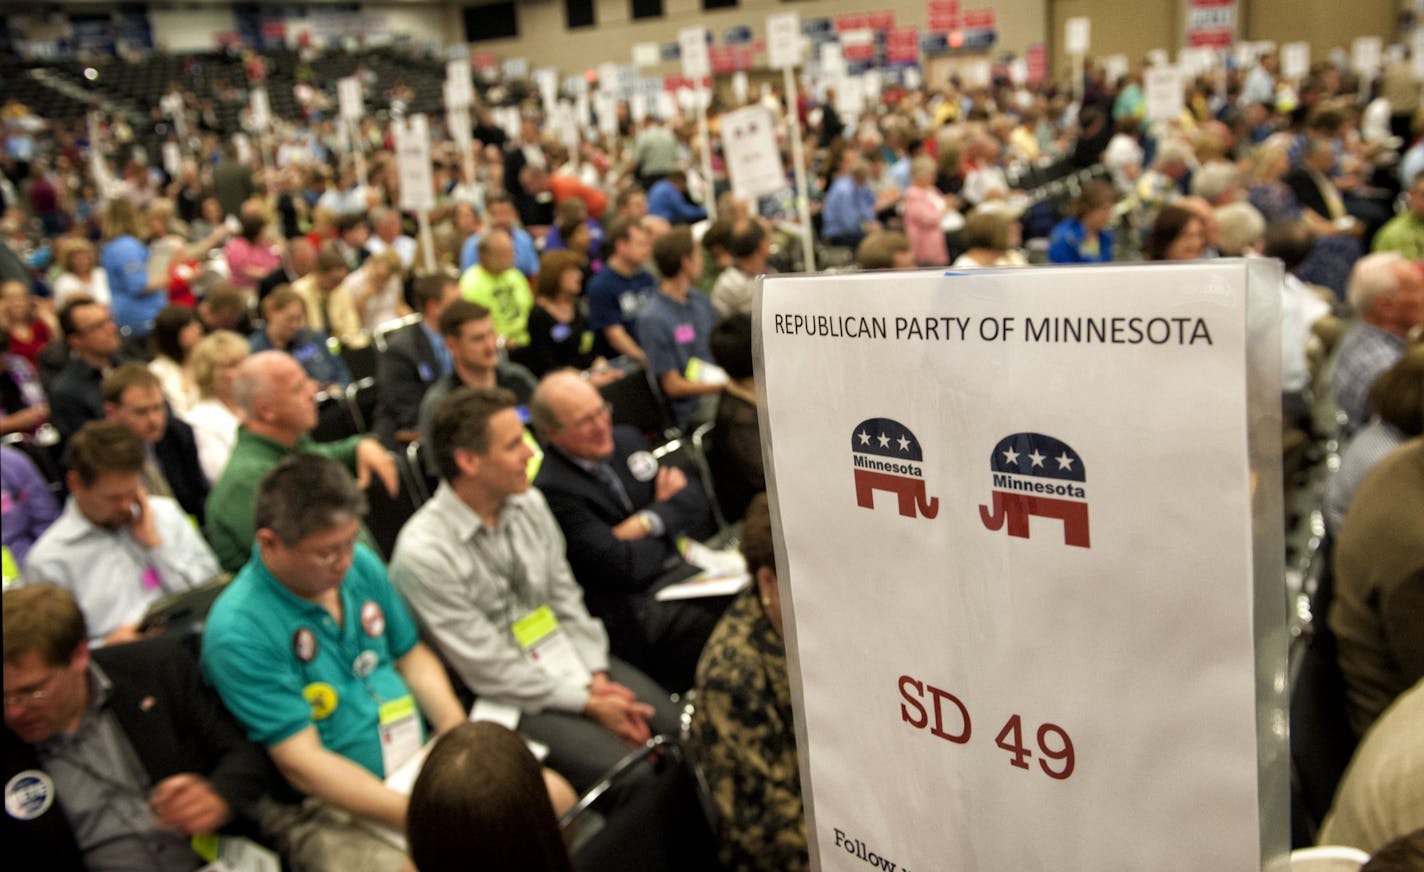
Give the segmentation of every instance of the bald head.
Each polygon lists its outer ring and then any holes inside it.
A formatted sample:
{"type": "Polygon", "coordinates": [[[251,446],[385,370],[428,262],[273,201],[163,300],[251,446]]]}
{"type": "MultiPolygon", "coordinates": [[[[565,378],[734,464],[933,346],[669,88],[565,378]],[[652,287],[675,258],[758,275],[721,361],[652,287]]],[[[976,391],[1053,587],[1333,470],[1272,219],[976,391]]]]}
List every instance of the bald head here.
{"type": "Polygon", "coordinates": [[[530,407],[531,418],[539,437],[572,457],[584,460],[602,460],[613,452],[612,423],[603,396],[574,369],[562,369],[549,374],[540,383],[531,400],[530,407]]]}
{"type": "Polygon", "coordinates": [[[242,412],[244,426],[255,433],[292,446],[317,425],[316,385],[297,361],[285,352],[263,351],[246,358],[237,368],[233,381],[233,400],[242,412]]]}

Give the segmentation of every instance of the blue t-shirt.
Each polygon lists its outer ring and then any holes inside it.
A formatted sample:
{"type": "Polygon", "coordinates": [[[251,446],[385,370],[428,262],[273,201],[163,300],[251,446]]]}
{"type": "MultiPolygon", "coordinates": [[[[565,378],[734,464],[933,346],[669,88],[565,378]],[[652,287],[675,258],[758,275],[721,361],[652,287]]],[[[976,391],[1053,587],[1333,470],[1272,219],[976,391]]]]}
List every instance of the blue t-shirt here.
{"type": "MultiPolygon", "coordinates": [[[[686,302],[678,302],[660,292],[651,296],[638,318],[638,335],[646,356],[646,369],[660,382],[663,373],[675,370],[685,376],[689,362],[694,358],[710,363],[712,359],[709,346],[709,338],[716,320],[715,311],[706,295],[691,289],[686,302]]],[[[684,427],[698,407],[699,401],[697,397],[669,401],[679,425],[684,427]]]]}
{"type": "Polygon", "coordinates": [[[610,326],[622,326],[637,341],[636,320],[647,299],[657,295],[657,279],[644,268],[631,276],[624,276],[610,265],[594,276],[588,283],[587,294],[590,326],[595,332],[595,354],[612,358],[620,353],[607,343],[603,333],[610,326]]]}
{"type": "Polygon", "coordinates": [[[297,597],[268,572],[254,544],[253,556],[215,602],[206,622],[202,647],[202,665],[205,676],[254,742],[270,748],[315,723],[324,747],[365,767],[378,777],[385,778],[378,724],[380,706],[412,694],[394,664],[418,643],[417,629],[386,575],[379,558],[364,544],[357,544],[353,562],[341,584],[342,626],[321,606],[297,597]]]}
{"type": "Polygon", "coordinates": [[[105,270],[111,293],[112,313],[117,324],[122,328],[129,328],[132,336],[141,337],[148,335],[158,311],[166,304],[167,295],[159,292],[145,293],[148,282],[148,248],[141,242],[130,234],[115,238],[103,246],[100,256],[100,265],[105,270]]]}

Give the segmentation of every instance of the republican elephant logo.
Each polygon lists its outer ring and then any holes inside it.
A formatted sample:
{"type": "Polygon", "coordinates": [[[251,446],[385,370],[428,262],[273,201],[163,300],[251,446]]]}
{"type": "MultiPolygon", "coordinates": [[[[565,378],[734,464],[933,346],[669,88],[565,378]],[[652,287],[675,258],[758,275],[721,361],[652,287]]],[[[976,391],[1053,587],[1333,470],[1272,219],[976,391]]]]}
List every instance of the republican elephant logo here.
{"type": "Polygon", "coordinates": [[[1089,513],[1085,483],[1086,478],[1083,460],[1070,446],[1056,438],[1037,433],[1016,433],[1000,440],[990,458],[992,489],[991,505],[979,505],[979,513],[984,526],[993,532],[1006,527],[1010,536],[1030,539],[1030,517],[1038,517],[1061,521],[1065,545],[1090,548],[1089,513]]]}
{"type": "Polygon", "coordinates": [[[857,506],[873,510],[875,491],[888,491],[896,496],[898,514],[905,517],[934,519],[938,513],[939,499],[928,495],[923,474],[923,453],[920,444],[909,429],[894,420],[886,418],[871,418],[862,422],[852,431],[851,443],[857,506]]]}

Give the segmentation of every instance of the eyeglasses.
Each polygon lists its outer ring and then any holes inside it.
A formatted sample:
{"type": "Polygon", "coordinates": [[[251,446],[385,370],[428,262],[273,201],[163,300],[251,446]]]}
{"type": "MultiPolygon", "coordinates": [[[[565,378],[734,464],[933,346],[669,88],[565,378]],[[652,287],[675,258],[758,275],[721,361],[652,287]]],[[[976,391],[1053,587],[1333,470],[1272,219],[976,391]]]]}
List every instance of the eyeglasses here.
{"type": "Polygon", "coordinates": [[[75,332],[81,334],[86,334],[98,329],[114,326],[115,322],[113,318],[109,317],[92,323],[82,327],[76,326],[75,332]]]}
{"type": "Polygon", "coordinates": [[[356,545],[360,538],[359,533],[344,542],[321,551],[302,551],[303,556],[313,563],[324,569],[329,569],[352,556],[356,545]]]}
{"type": "Polygon", "coordinates": [[[50,685],[60,673],[58,670],[52,673],[33,689],[14,692],[7,692],[3,694],[3,703],[5,707],[16,707],[32,705],[46,700],[51,694],[50,685]]]}
{"type": "Polygon", "coordinates": [[[565,429],[585,430],[590,428],[606,419],[611,417],[613,407],[611,403],[604,403],[599,409],[563,425],[565,429]]]}

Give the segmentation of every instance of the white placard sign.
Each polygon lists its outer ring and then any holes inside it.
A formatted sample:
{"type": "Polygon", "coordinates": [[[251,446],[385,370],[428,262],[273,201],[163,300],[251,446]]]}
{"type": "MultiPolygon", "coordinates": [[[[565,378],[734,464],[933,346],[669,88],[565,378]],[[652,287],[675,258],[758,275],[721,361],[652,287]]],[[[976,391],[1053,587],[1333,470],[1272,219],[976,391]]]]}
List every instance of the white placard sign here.
{"type": "Polygon", "coordinates": [[[468,109],[464,107],[457,107],[447,111],[446,120],[446,126],[451,138],[463,154],[471,148],[473,142],[471,118],[468,109]]]}
{"type": "Polygon", "coordinates": [[[351,121],[359,121],[365,114],[362,86],[358,77],[351,76],[338,79],[338,93],[339,113],[342,118],[351,121]]]}
{"type": "Polygon", "coordinates": [[[426,117],[420,113],[405,119],[396,119],[392,122],[396,147],[399,184],[399,206],[402,211],[427,212],[434,208],[435,203],[429,133],[426,117]]]}
{"type": "Polygon", "coordinates": [[[1144,95],[1146,118],[1150,121],[1171,121],[1179,118],[1185,107],[1184,85],[1182,72],[1178,68],[1170,66],[1154,66],[1147,69],[1144,74],[1144,95]]]}
{"type": "Polygon", "coordinates": [[[645,42],[643,43],[635,43],[632,47],[632,61],[635,66],[642,67],[657,67],[661,61],[660,46],[654,42],[645,42]]]}
{"type": "Polygon", "coordinates": [[[552,113],[557,102],[558,80],[558,71],[553,68],[541,68],[534,71],[533,78],[540,94],[541,100],[545,113],[552,113]]]}
{"type": "Polygon", "coordinates": [[[1054,872],[1252,870],[1284,860],[1289,849],[1288,770],[1284,712],[1287,638],[1280,518],[1278,317],[1281,273],[1278,263],[1233,260],[1158,268],[1121,265],[1099,268],[767,277],[755,296],[759,406],[812,868],[834,872],[878,870],[1050,870],[1054,872]]]}
{"type": "Polygon", "coordinates": [[[599,91],[613,91],[619,86],[619,68],[617,64],[610,62],[605,62],[598,65],[596,71],[599,91]]]}
{"type": "Polygon", "coordinates": [[[271,118],[270,105],[266,89],[262,87],[256,87],[250,91],[250,117],[252,128],[257,131],[264,131],[271,125],[271,118]]]}
{"type": "Polygon", "coordinates": [[[647,117],[649,113],[648,102],[648,97],[642,93],[636,93],[631,95],[628,102],[630,119],[636,124],[641,124],[647,117]]]}
{"type": "Polygon", "coordinates": [[[904,74],[904,84],[907,89],[916,90],[922,85],[922,78],[919,69],[915,67],[910,67],[905,69],[904,74]]]}
{"type": "Polygon", "coordinates": [[[799,15],[795,12],[772,15],[767,18],[767,35],[766,48],[768,60],[768,66],[774,69],[793,68],[801,62],[801,37],[799,15]]]}
{"type": "Polygon", "coordinates": [[[459,107],[470,107],[474,101],[474,93],[471,78],[471,69],[468,57],[447,61],[447,68],[445,96],[447,109],[459,107]]]}
{"type": "Polygon", "coordinates": [[[617,136],[619,127],[617,109],[617,100],[609,94],[599,94],[594,97],[594,108],[597,115],[598,131],[609,138],[617,136]]]}
{"type": "Polygon", "coordinates": [[[722,142],[733,191],[738,198],[751,199],[787,188],[787,178],[774,135],[774,120],[764,106],[753,105],[722,116],[721,126],[722,142]]]}
{"type": "Polygon", "coordinates": [[[991,66],[989,61],[985,60],[969,62],[962,69],[964,83],[970,87],[988,87],[991,83],[991,66]]]}
{"type": "Polygon", "coordinates": [[[846,67],[841,46],[837,43],[831,42],[821,43],[819,51],[819,59],[822,77],[826,82],[831,82],[846,76],[846,67]]]}
{"type": "Polygon", "coordinates": [[[503,61],[501,66],[503,74],[506,80],[515,80],[524,79],[528,74],[528,63],[527,59],[521,57],[507,59],[503,61]]]}
{"type": "Polygon", "coordinates": [[[745,105],[748,99],[749,87],[747,74],[743,71],[737,71],[733,73],[731,84],[737,106],[745,105]]]}
{"type": "Polygon", "coordinates": [[[161,154],[163,167],[170,177],[177,178],[181,172],[182,166],[182,156],[178,142],[166,141],[161,145],[161,154]]]}
{"type": "Polygon", "coordinates": [[[1150,66],[1166,66],[1170,64],[1170,54],[1164,49],[1158,48],[1147,51],[1147,58],[1150,66]]]}
{"type": "Polygon", "coordinates": [[[1088,53],[1090,42],[1090,18],[1080,16],[1068,19],[1065,23],[1065,49],[1069,54],[1082,55],[1088,53]]]}
{"type": "Polygon", "coordinates": [[[706,40],[706,29],[701,27],[683,28],[679,33],[679,44],[682,69],[684,77],[700,79],[711,74],[710,60],[706,40]]]}
{"type": "Polygon", "coordinates": [[[1127,56],[1123,54],[1114,54],[1104,58],[1102,62],[1106,78],[1109,83],[1116,83],[1120,78],[1128,73],[1130,68],[1127,56]]]}
{"type": "Polygon", "coordinates": [[[858,118],[865,109],[865,96],[862,78],[845,76],[835,82],[836,92],[835,109],[846,121],[853,121],[858,118]]]}
{"type": "Polygon", "coordinates": [[[1285,44],[1281,46],[1280,60],[1281,72],[1284,77],[1291,79],[1299,79],[1304,77],[1309,73],[1310,59],[1310,45],[1306,42],[1294,42],[1285,44]]]}
{"type": "Polygon", "coordinates": [[[1351,63],[1352,67],[1356,72],[1364,74],[1374,74],[1380,69],[1383,45],[1380,36],[1362,36],[1355,39],[1352,44],[1351,63]]]}
{"type": "Polygon", "coordinates": [[[1412,75],[1417,80],[1424,80],[1424,28],[1417,28],[1410,36],[1410,56],[1412,75]]]}
{"type": "Polygon", "coordinates": [[[878,70],[868,70],[861,75],[862,91],[867,102],[874,104],[878,103],[883,92],[883,76],[878,70]]]}
{"type": "Polygon", "coordinates": [[[1026,58],[1016,58],[1008,63],[1008,73],[1011,83],[1017,86],[1022,86],[1027,82],[1028,76],[1028,66],[1026,58]]]}

